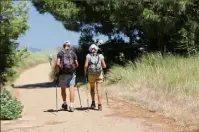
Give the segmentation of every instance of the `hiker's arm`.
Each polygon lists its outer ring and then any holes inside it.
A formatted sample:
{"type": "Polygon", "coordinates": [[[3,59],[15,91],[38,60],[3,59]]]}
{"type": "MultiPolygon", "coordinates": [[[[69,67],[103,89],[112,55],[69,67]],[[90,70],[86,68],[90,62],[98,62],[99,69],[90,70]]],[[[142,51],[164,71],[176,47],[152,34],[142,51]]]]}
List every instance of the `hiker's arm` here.
{"type": "Polygon", "coordinates": [[[75,68],[77,68],[79,66],[78,61],[78,60],[77,56],[75,52],[73,52],[73,56],[75,68]]]}
{"type": "Polygon", "coordinates": [[[101,62],[102,66],[102,68],[106,68],[106,64],[104,60],[104,58],[101,62]]]}
{"type": "Polygon", "coordinates": [[[60,66],[60,58],[58,58],[56,64],[58,66],[60,66]]]}
{"type": "Polygon", "coordinates": [[[60,51],[57,55],[57,59],[56,64],[58,66],[60,66],[61,61],[60,63],[61,58],[61,54],[60,51]]]}
{"type": "Polygon", "coordinates": [[[56,62],[56,64],[54,68],[55,68],[54,71],[55,77],[59,72],[60,62],[60,58],[58,58],[56,62]]]}
{"type": "Polygon", "coordinates": [[[75,67],[76,69],[79,65],[77,60],[75,60],[74,64],[75,62],[75,67]]]}
{"type": "Polygon", "coordinates": [[[86,57],[84,68],[84,73],[86,74],[87,73],[88,63],[88,59],[86,57]]]}
{"type": "Polygon", "coordinates": [[[101,63],[102,68],[106,68],[106,64],[104,60],[104,56],[101,54],[100,53],[101,63]]]}

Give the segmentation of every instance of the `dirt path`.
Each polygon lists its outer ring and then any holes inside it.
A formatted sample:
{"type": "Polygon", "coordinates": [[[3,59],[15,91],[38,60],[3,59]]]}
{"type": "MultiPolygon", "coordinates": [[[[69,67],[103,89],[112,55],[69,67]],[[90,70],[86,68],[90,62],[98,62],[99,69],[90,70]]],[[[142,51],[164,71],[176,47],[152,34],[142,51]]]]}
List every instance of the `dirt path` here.
{"type": "MultiPolygon", "coordinates": [[[[15,84],[19,88],[16,88],[17,92],[17,95],[23,104],[24,106],[23,116],[21,119],[12,121],[2,121],[1,128],[3,132],[123,132],[121,131],[130,132],[172,132],[173,129],[168,129],[164,123],[149,121],[147,121],[147,118],[141,118],[138,116],[136,116],[129,118],[114,115],[115,110],[113,110],[111,106],[108,107],[104,101],[103,111],[101,112],[93,110],[88,111],[82,110],[77,110],[73,113],[65,111],[53,112],[45,112],[48,110],[56,108],[55,95],[55,88],[49,82],[50,64],[41,64],[36,67],[26,71],[22,74],[15,84]]],[[[87,97],[85,91],[81,91],[82,104],[85,108],[87,105],[86,101],[87,97]]],[[[80,107],[79,102],[77,90],[76,91],[76,95],[75,106],[76,108],[80,107]]],[[[59,109],[61,106],[62,102],[60,94],[60,89],[58,89],[58,97],[59,109]]],[[[133,112],[135,107],[134,106],[132,110],[133,112]]],[[[109,104],[112,105],[113,103],[109,104]]],[[[138,111],[140,110],[136,109],[138,111]]]]}

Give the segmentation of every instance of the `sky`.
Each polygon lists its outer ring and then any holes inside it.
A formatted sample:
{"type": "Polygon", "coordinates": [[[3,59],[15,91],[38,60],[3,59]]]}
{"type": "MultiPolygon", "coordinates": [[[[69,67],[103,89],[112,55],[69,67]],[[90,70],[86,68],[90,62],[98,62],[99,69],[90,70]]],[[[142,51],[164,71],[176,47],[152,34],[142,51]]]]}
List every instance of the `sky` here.
{"type": "MultiPolygon", "coordinates": [[[[28,23],[30,27],[26,32],[26,33],[21,36],[17,41],[19,42],[19,47],[22,47],[27,46],[32,48],[36,48],[44,50],[47,49],[52,49],[57,47],[62,46],[63,42],[67,40],[69,40],[72,46],[73,45],[78,45],[78,41],[80,36],[80,33],[69,31],[66,30],[62,24],[62,23],[56,20],[55,20],[53,16],[47,13],[45,14],[39,14],[39,13],[34,6],[30,3],[30,8],[28,13],[29,17],[28,19],[28,23]]],[[[100,36],[97,38],[103,39],[101,40],[105,40],[108,38],[105,36],[100,36]]]]}

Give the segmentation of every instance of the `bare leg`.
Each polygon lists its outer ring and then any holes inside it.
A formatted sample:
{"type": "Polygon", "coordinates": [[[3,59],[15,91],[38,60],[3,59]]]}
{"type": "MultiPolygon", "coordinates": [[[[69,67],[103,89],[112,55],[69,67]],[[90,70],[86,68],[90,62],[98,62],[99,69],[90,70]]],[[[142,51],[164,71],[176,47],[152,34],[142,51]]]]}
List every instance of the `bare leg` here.
{"type": "Polygon", "coordinates": [[[69,87],[70,93],[70,102],[73,103],[74,103],[74,85],[70,85],[70,89],[69,87]]]}
{"type": "Polygon", "coordinates": [[[95,101],[95,83],[90,83],[90,92],[92,101],[95,101]]]}
{"type": "Polygon", "coordinates": [[[102,104],[102,94],[101,85],[102,83],[101,82],[97,82],[96,85],[98,96],[98,104],[102,104]]]}
{"type": "Polygon", "coordinates": [[[64,110],[67,110],[66,97],[67,97],[66,92],[66,87],[61,87],[61,93],[64,104],[63,102],[62,107],[64,110]]]}
{"type": "Polygon", "coordinates": [[[63,101],[66,101],[66,88],[65,87],[61,87],[61,93],[63,101]]]}

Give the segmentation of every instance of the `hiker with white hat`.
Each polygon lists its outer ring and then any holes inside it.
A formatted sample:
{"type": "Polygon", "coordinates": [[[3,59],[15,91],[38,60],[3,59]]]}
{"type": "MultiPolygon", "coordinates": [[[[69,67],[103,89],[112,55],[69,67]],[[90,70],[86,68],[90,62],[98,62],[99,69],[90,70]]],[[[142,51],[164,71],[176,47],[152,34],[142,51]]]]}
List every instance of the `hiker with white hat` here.
{"type": "Polygon", "coordinates": [[[104,56],[102,54],[98,54],[99,47],[97,45],[93,44],[89,47],[89,54],[87,54],[84,67],[84,71],[86,76],[88,76],[88,81],[90,85],[90,92],[92,101],[91,106],[92,110],[93,109],[96,107],[95,98],[95,85],[96,83],[96,88],[98,96],[98,110],[101,111],[102,109],[102,92],[101,87],[103,80],[103,68],[106,68],[106,64],[104,60],[104,56]]]}

